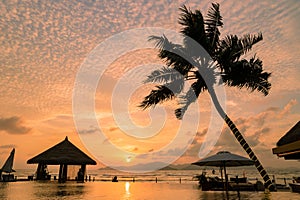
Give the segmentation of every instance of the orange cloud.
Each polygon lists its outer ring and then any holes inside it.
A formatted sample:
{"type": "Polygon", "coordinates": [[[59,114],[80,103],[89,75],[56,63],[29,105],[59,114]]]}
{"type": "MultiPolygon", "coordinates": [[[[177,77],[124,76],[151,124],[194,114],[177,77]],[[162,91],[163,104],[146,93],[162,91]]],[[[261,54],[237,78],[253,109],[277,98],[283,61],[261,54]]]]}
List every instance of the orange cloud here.
{"type": "Polygon", "coordinates": [[[297,101],[296,99],[292,99],[283,109],[280,113],[280,116],[285,116],[283,115],[289,114],[293,106],[294,106],[299,103],[297,101]]]}
{"type": "Polygon", "coordinates": [[[0,131],[4,131],[10,134],[26,134],[30,132],[31,128],[27,127],[23,125],[24,122],[22,121],[20,117],[14,116],[15,117],[5,118],[0,118],[0,131]]]}

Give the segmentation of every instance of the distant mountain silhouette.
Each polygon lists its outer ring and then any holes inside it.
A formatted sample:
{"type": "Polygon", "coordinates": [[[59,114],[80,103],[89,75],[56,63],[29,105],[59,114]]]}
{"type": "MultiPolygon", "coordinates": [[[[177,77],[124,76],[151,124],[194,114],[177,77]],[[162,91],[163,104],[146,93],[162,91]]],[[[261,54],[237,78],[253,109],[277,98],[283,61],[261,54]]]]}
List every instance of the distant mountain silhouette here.
{"type": "Polygon", "coordinates": [[[176,169],[174,165],[170,165],[165,167],[160,169],[161,170],[178,170],[177,167],[176,169]]]}
{"type": "Polygon", "coordinates": [[[97,170],[116,170],[114,168],[110,167],[109,167],[105,166],[107,167],[102,167],[97,170]]]}
{"type": "MultiPolygon", "coordinates": [[[[160,166],[164,166],[168,164],[166,164],[161,162],[153,162],[149,163],[146,163],[138,164],[130,166],[115,166],[100,168],[100,170],[112,170],[117,169],[117,170],[134,171],[150,171],[154,169],[159,170],[160,170],[160,166]]],[[[167,167],[162,168],[163,169],[167,167]]]]}
{"type": "Polygon", "coordinates": [[[121,170],[132,171],[136,170],[137,171],[148,171],[154,169],[161,170],[198,170],[203,169],[199,166],[188,164],[175,164],[177,165],[171,164],[166,166],[160,169],[159,168],[159,166],[167,165],[165,163],[157,162],[150,162],[152,163],[135,164],[137,165],[129,166],[116,166],[99,168],[99,170],[121,170]]]}
{"type": "Polygon", "coordinates": [[[187,164],[183,164],[181,165],[177,165],[177,168],[178,166],[180,170],[201,170],[203,167],[195,165],[187,164]]]}

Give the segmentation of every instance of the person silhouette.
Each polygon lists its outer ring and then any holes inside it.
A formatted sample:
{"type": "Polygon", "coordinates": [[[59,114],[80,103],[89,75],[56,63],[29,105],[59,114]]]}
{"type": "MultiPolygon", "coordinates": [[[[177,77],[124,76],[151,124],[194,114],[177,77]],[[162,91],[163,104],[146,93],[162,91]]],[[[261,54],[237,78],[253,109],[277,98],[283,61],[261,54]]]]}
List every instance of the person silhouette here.
{"type": "Polygon", "coordinates": [[[84,174],[81,168],[80,168],[77,174],[77,181],[80,182],[84,182],[84,174]]]}
{"type": "Polygon", "coordinates": [[[118,182],[117,176],[114,176],[112,180],[112,182],[118,182]]]}

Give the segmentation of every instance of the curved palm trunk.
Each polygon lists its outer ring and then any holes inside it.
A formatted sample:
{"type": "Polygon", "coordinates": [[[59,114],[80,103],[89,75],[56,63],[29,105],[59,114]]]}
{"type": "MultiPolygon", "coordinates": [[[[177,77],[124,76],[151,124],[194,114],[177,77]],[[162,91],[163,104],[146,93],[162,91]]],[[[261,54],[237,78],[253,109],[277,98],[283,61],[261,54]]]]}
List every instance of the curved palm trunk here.
{"type": "Polygon", "coordinates": [[[246,152],[250,158],[250,159],[254,161],[255,166],[263,179],[265,183],[265,188],[267,188],[270,190],[274,190],[274,185],[273,187],[272,182],[269,177],[266,171],[256,156],[251,148],[246,141],[243,136],[232,121],[227,115],[224,111],[218,100],[217,95],[216,97],[215,90],[211,87],[210,86],[209,90],[212,100],[217,110],[220,115],[224,120],[239,143],[243,148],[246,152]]]}
{"type": "Polygon", "coordinates": [[[243,136],[237,128],[230,118],[226,115],[223,119],[224,119],[226,123],[235,137],[246,152],[250,158],[252,160],[253,160],[256,167],[258,171],[262,177],[265,183],[265,187],[269,189],[271,189],[270,186],[272,186],[272,183],[266,171],[256,156],[251,148],[245,140],[243,136]]]}

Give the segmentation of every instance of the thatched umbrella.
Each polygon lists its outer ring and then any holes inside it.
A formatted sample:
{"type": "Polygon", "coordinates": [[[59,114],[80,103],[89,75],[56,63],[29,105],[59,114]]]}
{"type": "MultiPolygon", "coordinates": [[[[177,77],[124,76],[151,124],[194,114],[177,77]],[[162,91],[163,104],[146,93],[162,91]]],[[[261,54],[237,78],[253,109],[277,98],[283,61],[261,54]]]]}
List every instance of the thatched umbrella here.
{"type": "Polygon", "coordinates": [[[254,161],[251,160],[247,158],[234,154],[231,153],[227,151],[221,151],[216,154],[200,160],[196,162],[192,163],[192,164],[200,166],[213,166],[217,167],[224,168],[225,182],[226,186],[226,190],[227,190],[228,180],[226,173],[226,167],[243,166],[247,166],[254,165],[254,161]]]}
{"type": "Polygon", "coordinates": [[[277,154],[278,157],[283,157],[287,160],[293,159],[300,160],[300,121],[298,121],[298,123],[293,126],[277,143],[276,146],[278,147],[271,149],[273,150],[273,154],[277,154]]]}
{"type": "Polygon", "coordinates": [[[52,147],[27,161],[28,164],[33,164],[38,163],[37,175],[37,179],[43,179],[43,170],[46,165],[60,165],[59,176],[59,181],[64,182],[66,181],[67,177],[67,166],[70,165],[81,165],[81,169],[84,175],[85,173],[87,163],[88,164],[92,165],[96,165],[96,161],[95,161],[70,142],[66,136],[65,140],[52,147]]]}

